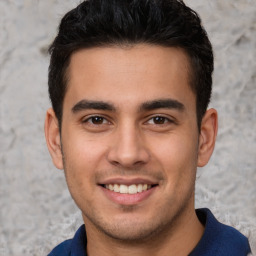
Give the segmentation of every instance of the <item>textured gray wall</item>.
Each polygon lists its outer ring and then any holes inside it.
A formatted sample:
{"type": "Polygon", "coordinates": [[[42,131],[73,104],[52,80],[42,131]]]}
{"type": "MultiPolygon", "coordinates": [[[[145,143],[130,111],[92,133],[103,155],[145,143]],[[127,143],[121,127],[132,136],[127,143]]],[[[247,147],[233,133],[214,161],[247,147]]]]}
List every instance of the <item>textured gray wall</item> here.
{"type": "MultiPolygon", "coordinates": [[[[72,237],[74,231],[82,221],[79,212],[70,197],[66,187],[63,172],[55,169],[52,164],[44,140],[43,127],[45,112],[49,105],[47,93],[47,71],[49,59],[46,53],[47,47],[54,37],[59,20],[66,11],[75,6],[78,0],[0,0],[0,7],[0,196],[0,256],[11,255],[45,255],[57,243],[66,238],[72,237]]],[[[197,195],[196,206],[201,207],[209,207],[224,222],[235,226],[249,236],[252,245],[256,240],[256,94],[256,0],[186,0],[186,3],[198,11],[209,34],[215,50],[216,67],[214,77],[214,90],[212,104],[219,112],[219,134],[215,152],[208,166],[198,171],[197,195]]]]}

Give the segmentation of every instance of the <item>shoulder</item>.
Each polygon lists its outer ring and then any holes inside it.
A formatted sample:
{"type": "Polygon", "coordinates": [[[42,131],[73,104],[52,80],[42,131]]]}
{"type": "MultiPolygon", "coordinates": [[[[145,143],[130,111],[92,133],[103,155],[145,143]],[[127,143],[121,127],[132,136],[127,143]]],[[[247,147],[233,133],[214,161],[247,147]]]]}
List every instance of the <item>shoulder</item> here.
{"type": "Polygon", "coordinates": [[[49,256],[70,256],[71,251],[71,247],[72,239],[68,239],[70,240],[67,240],[63,242],[54,248],[48,255],[49,256]]]}
{"type": "Polygon", "coordinates": [[[86,255],[86,248],[87,242],[86,238],[85,225],[82,225],[76,232],[73,238],[65,241],[60,244],[53,249],[48,256],[66,256],[77,255],[75,256],[82,255],[86,255]]]}
{"type": "Polygon", "coordinates": [[[219,247],[219,251],[224,255],[223,253],[232,252],[234,256],[237,255],[246,255],[250,252],[250,248],[248,240],[244,235],[237,230],[232,227],[225,225],[220,223],[220,229],[219,236],[217,240],[218,242],[222,244],[222,245],[223,246],[219,247]]]}
{"type": "Polygon", "coordinates": [[[250,253],[250,248],[248,240],[244,235],[234,228],[221,223],[216,219],[209,209],[197,209],[197,215],[199,219],[205,227],[205,230],[203,236],[198,245],[190,256],[199,255],[220,256],[225,255],[240,256],[245,256],[250,253]]]}

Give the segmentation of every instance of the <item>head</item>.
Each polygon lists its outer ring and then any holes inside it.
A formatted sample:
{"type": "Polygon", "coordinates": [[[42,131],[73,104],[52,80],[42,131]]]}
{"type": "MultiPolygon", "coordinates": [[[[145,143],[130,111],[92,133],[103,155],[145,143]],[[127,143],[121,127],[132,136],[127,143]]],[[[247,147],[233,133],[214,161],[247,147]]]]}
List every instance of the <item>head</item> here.
{"type": "Polygon", "coordinates": [[[214,147],[217,128],[217,115],[215,110],[206,110],[211,94],[211,76],[213,68],[213,57],[210,43],[197,15],[180,1],[168,0],[90,0],[82,3],[75,9],[66,14],[60,23],[59,32],[50,49],[51,59],[49,74],[49,92],[53,107],[47,113],[45,127],[47,143],[55,166],[60,169],[64,168],[69,189],[73,198],[82,211],[88,234],[104,234],[110,237],[127,241],[142,241],[155,234],[173,232],[189,226],[195,231],[194,221],[190,224],[194,215],[194,191],[197,166],[203,166],[208,162],[214,147]]]}
{"type": "Polygon", "coordinates": [[[167,47],[174,47],[182,49],[187,55],[190,64],[189,69],[189,84],[196,97],[197,122],[199,130],[202,118],[206,110],[210,100],[212,88],[213,56],[211,44],[197,14],[183,3],[181,0],[147,0],[143,1],[139,0],[129,0],[125,1],[119,0],[92,0],[82,2],[78,7],[72,10],[65,15],[62,20],[59,27],[59,32],[57,36],[49,49],[51,56],[51,60],[49,68],[49,77],[48,81],[49,89],[49,93],[53,108],[58,120],[61,129],[61,125],[63,108],[63,101],[67,90],[69,77],[67,72],[72,54],[81,49],[116,45],[122,47],[130,46],[142,43],[167,47]]]}

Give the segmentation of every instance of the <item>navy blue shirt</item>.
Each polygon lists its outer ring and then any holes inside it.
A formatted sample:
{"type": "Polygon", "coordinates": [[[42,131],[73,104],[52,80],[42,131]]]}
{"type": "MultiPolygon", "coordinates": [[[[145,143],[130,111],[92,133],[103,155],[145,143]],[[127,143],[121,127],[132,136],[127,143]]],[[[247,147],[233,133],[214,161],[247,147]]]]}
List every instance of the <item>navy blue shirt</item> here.
{"type": "MultiPolygon", "coordinates": [[[[205,230],[203,236],[196,247],[188,256],[244,256],[248,255],[251,251],[249,246],[248,239],[238,231],[231,227],[218,222],[209,209],[197,209],[196,212],[198,217],[201,222],[205,227],[205,230]]],[[[87,241],[86,236],[85,225],[82,225],[77,231],[73,239],[67,240],[57,246],[53,250],[48,256],[86,256],[86,247],[87,241]]]]}

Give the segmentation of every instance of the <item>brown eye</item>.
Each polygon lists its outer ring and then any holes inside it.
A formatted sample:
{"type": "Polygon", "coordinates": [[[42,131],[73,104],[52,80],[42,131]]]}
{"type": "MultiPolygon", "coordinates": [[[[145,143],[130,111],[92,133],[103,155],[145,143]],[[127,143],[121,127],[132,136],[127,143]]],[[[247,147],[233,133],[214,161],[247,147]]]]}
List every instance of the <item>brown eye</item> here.
{"type": "Polygon", "coordinates": [[[153,119],[153,123],[156,124],[166,124],[164,123],[168,122],[167,118],[161,116],[157,116],[152,118],[153,119]]]}
{"type": "Polygon", "coordinates": [[[108,123],[108,122],[104,117],[98,116],[93,116],[89,118],[82,122],[87,123],[89,123],[93,125],[100,125],[108,123]]]}
{"type": "Polygon", "coordinates": [[[97,117],[93,117],[92,116],[91,121],[93,124],[97,124],[98,125],[103,123],[104,122],[104,118],[96,116],[97,117]]]}
{"type": "Polygon", "coordinates": [[[173,122],[169,119],[163,116],[156,116],[152,117],[152,118],[148,120],[148,124],[155,125],[162,125],[173,122]]]}

